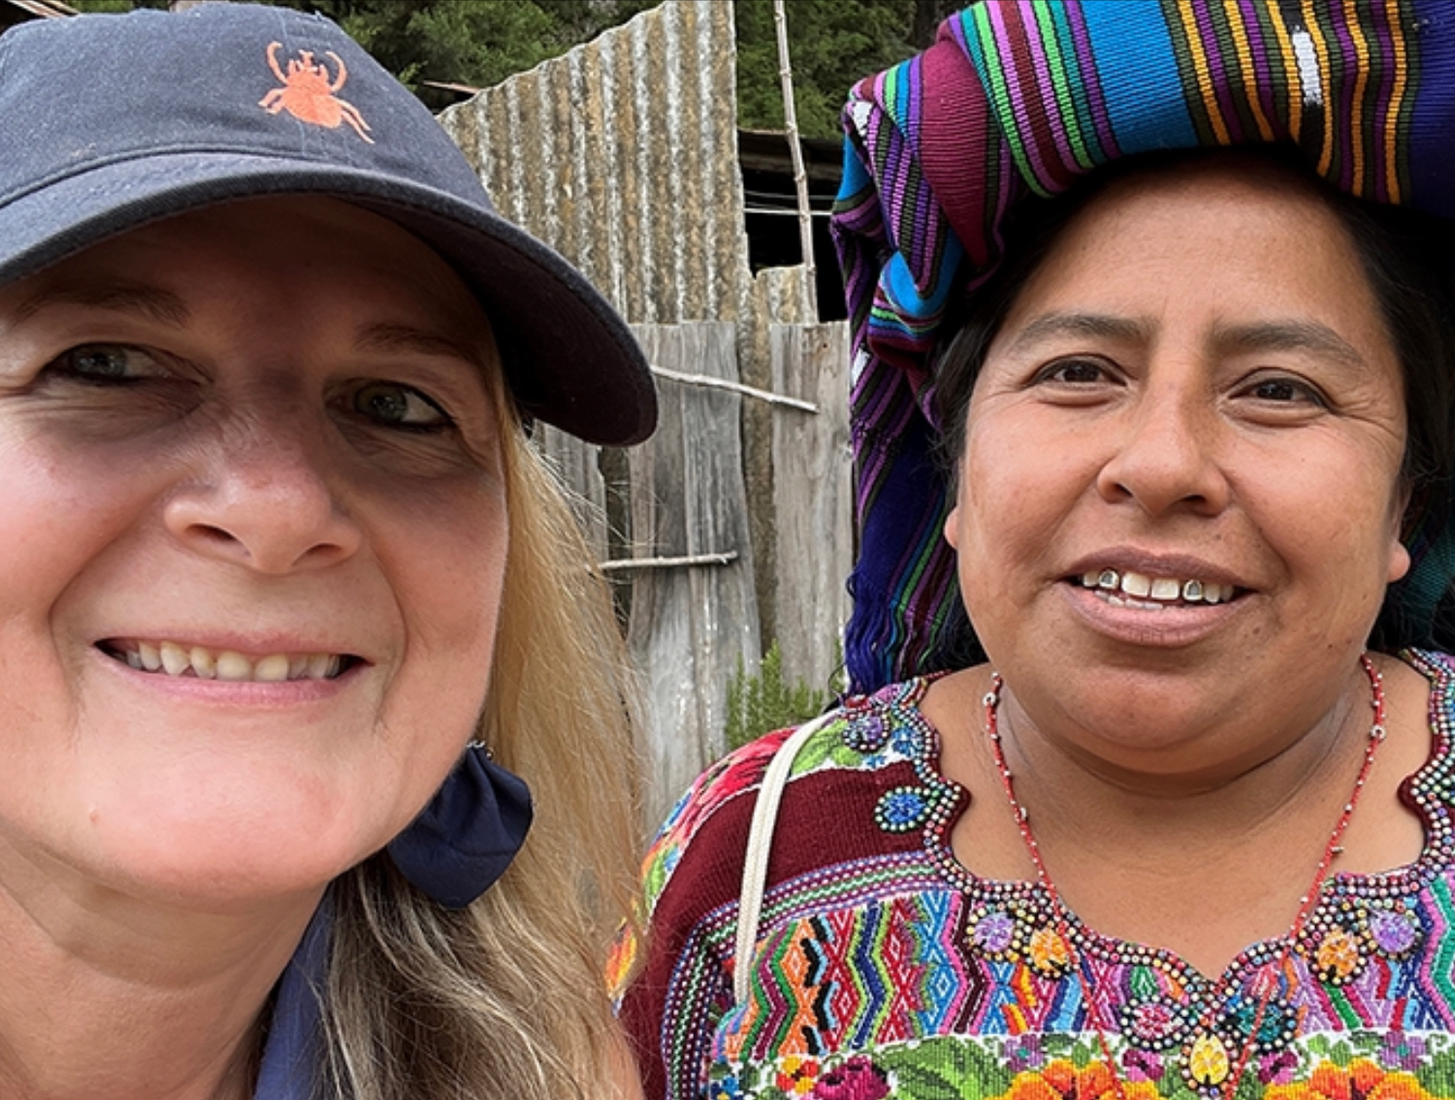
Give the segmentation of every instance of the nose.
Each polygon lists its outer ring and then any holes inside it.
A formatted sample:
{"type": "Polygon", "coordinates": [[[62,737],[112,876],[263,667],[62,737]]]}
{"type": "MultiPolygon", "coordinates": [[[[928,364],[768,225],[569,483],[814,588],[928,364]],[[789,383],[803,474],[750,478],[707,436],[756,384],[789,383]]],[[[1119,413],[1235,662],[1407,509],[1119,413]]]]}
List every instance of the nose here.
{"type": "Polygon", "coordinates": [[[1098,473],[1097,488],[1102,497],[1110,502],[1131,501],[1152,516],[1174,509],[1184,509],[1200,514],[1216,514],[1228,505],[1231,487],[1218,460],[1218,415],[1212,397],[1196,386],[1180,384],[1149,384],[1126,409],[1123,422],[1111,431],[1112,453],[1098,473]]]}
{"type": "Polygon", "coordinates": [[[363,534],[331,488],[320,446],[312,445],[307,424],[290,423],[225,432],[204,447],[204,456],[164,505],[164,523],[171,534],[197,553],[233,562],[263,573],[278,574],[323,567],[343,561],[358,551],[363,534]]]}

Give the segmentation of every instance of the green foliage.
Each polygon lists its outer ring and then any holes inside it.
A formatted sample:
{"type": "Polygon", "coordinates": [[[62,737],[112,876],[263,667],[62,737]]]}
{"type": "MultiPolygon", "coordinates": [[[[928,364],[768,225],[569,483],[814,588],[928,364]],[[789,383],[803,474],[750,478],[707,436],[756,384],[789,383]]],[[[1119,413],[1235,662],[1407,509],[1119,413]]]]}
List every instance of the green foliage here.
{"type": "MultiPolygon", "coordinates": [[[[785,19],[795,96],[795,110],[800,132],[804,137],[835,138],[840,134],[838,117],[850,87],[860,78],[898,62],[930,44],[939,21],[963,5],[962,0],[793,0],[785,5],[785,19]]],[[[785,124],[772,0],[735,0],[734,9],[738,47],[739,124],[745,128],[781,130],[785,124]]]]}
{"type": "Polygon", "coordinates": [[[823,711],[828,701],[827,692],[813,689],[802,681],[790,686],[784,682],[781,653],[775,640],[764,656],[756,675],[748,675],[740,657],[735,671],[728,682],[725,739],[728,749],[734,749],[768,732],[807,721],[823,711]]]}
{"type": "Polygon", "coordinates": [[[604,3],[587,0],[276,0],[332,16],[372,54],[407,84],[426,79],[487,88],[515,73],[525,71],[653,5],[653,0],[608,0],[604,3]]]}
{"type": "MultiPolygon", "coordinates": [[[[534,66],[655,5],[660,0],[256,0],[326,15],[333,19],[433,109],[446,106],[451,99],[421,85],[428,80],[486,87],[534,66]]],[[[75,6],[84,11],[116,11],[142,7],[167,7],[165,0],[77,0],[75,6]]]]}
{"type": "MultiPolygon", "coordinates": [[[[486,87],[541,63],[661,2],[657,0],[255,0],[324,14],[339,22],[368,51],[435,110],[447,105],[452,97],[422,85],[426,80],[486,87]]],[[[928,45],[938,21],[961,5],[961,0],[790,0],[785,9],[799,127],[805,137],[838,137],[838,114],[849,88],[859,77],[886,67],[928,45]]],[[[739,123],[747,128],[782,129],[784,123],[772,0],[734,0],[738,44],[739,123]]],[[[123,11],[138,7],[166,8],[167,0],[70,0],[82,11],[123,11]]]]}
{"type": "Polygon", "coordinates": [[[168,6],[165,0],[65,0],[69,5],[79,11],[87,13],[122,13],[138,8],[153,8],[164,9],[168,6]]]}

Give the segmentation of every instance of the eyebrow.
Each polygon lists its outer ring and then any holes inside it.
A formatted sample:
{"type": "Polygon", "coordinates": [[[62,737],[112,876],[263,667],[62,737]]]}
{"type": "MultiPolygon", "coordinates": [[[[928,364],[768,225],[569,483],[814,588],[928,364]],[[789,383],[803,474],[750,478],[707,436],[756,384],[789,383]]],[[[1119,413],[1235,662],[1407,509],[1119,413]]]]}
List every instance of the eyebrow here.
{"type": "Polygon", "coordinates": [[[1362,369],[1367,366],[1364,356],[1334,330],[1319,322],[1307,320],[1285,320],[1242,325],[1218,326],[1214,332],[1214,345],[1222,350],[1234,352],[1283,351],[1305,351],[1347,367],[1362,369]]]}
{"type": "MultiPolygon", "coordinates": [[[[1356,348],[1328,326],[1313,320],[1290,319],[1244,324],[1220,324],[1214,327],[1211,344],[1222,353],[1241,353],[1265,351],[1305,351],[1344,366],[1363,369],[1368,364],[1356,348]]],[[[1146,342],[1152,338],[1154,327],[1140,320],[1101,314],[1054,312],[1040,316],[1025,326],[1010,343],[1008,351],[1017,351],[1047,339],[1071,337],[1109,339],[1127,342],[1146,342]]]]}
{"type": "Polygon", "coordinates": [[[103,286],[60,285],[44,289],[20,302],[14,313],[14,320],[23,321],[50,307],[61,305],[69,305],[117,312],[138,314],[168,326],[180,328],[188,323],[191,314],[181,296],[157,287],[138,283],[109,283],[103,286]]]}
{"type": "Polygon", "coordinates": [[[1049,339],[1071,337],[1110,339],[1128,342],[1145,342],[1152,335],[1150,326],[1138,320],[1101,314],[1057,312],[1040,315],[1019,331],[1006,350],[1013,352],[1049,339]]]}
{"type": "Polygon", "coordinates": [[[406,325],[379,323],[368,326],[361,331],[356,343],[358,350],[381,353],[409,353],[435,357],[461,359],[483,369],[486,361],[479,348],[465,344],[433,332],[406,325]]]}

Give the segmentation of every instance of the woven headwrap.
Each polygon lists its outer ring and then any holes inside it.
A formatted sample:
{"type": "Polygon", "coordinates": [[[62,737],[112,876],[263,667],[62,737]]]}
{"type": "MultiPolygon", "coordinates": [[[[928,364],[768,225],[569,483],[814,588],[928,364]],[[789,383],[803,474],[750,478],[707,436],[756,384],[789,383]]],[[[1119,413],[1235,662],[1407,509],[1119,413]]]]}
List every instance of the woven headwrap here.
{"type": "MultiPolygon", "coordinates": [[[[989,277],[999,258],[1005,212],[1028,195],[1055,195],[1097,165],[1144,151],[1262,142],[1293,142],[1321,176],[1349,194],[1455,218],[1455,4],[1447,0],[1261,1],[1245,0],[1090,0],[1061,3],[989,0],[948,19],[927,52],[856,85],[844,110],[847,155],[832,224],[845,276],[852,340],[851,410],[860,555],[850,582],[854,606],[844,652],[852,686],[857,691],[952,665],[966,632],[953,552],[941,535],[951,502],[946,477],[931,453],[936,436],[929,360],[949,305],[989,277]]],[[[1417,618],[1431,620],[1455,570],[1455,538],[1444,532],[1418,532],[1411,546],[1416,565],[1405,585],[1417,618]]]]}

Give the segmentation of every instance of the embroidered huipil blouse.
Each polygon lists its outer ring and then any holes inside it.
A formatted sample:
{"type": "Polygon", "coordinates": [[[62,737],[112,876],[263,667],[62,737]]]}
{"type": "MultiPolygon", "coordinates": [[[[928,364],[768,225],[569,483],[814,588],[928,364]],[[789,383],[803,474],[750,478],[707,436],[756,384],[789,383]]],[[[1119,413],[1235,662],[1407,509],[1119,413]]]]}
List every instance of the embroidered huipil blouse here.
{"type": "MultiPolygon", "coordinates": [[[[929,681],[916,679],[849,702],[804,746],[794,766],[778,818],[748,1000],[733,1004],[732,975],[735,926],[746,837],[758,785],[786,730],[747,746],[706,772],[672,813],[645,861],[649,932],[639,973],[621,1001],[621,1016],[637,1047],[649,1098],[732,1100],[950,1100],[1211,1100],[1236,1078],[1239,1100],[1424,1100],[1455,1097],[1455,843],[1450,812],[1455,795],[1455,658],[1414,652],[1406,658],[1432,681],[1430,759],[1401,789],[1402,798],[1423,821],[1427,843],[1415,864],[1376,876],[1333,874],[1296,943],[1277,938],[1251,946],[1217,979],[1204,976],[1170,952],[1108,938],[1076,922],[1060,923],[1038,884],[977,879],[951,855],[948,835],[968,795],[938,772],[938,737],[918,709],[929,681]]],[[[622,944],[622,967],[636,947],[622,944]]]]}

